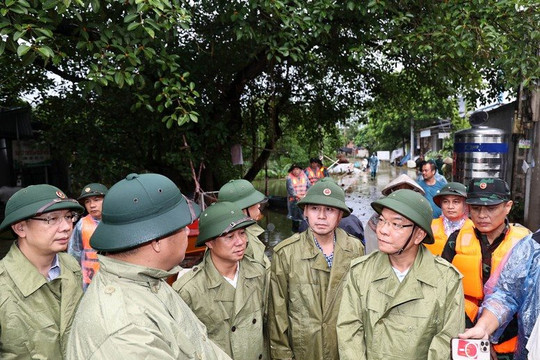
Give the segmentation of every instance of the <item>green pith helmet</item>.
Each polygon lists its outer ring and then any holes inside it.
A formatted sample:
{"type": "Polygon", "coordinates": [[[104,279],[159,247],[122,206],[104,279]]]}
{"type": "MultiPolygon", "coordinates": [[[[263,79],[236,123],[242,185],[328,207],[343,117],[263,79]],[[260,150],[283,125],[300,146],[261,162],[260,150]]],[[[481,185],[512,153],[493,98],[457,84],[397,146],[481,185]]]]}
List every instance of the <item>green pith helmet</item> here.
{"type": "Polygon", "coordinates": [[[108,193],[108,188],[102,184],[98,183],[92,183],[83,187],[83,188],[80,195],[77,200],[81,201],[82,200],[88,197],[97,196],[104,196],[108,193]]]}
{"type": "Polygon", "coordinates": [[[201,215],[199,222],[199,235],[197,239],[196,246],[203,246],[208,241],[235,230],[249,226],[255,223],[255,221],[244,214],[241,209],[231,202],[222,201],[213,204],[206,209],[201,215]]]}
{"type": "Polygon", "coordinates": [[[111,187],[103,201],[102,220],[91,237],[90,244],[95,250],[114,252],[130,249],[147,242],[167,236],[192,223],[200,214],[200,208],[186,199],[175,184],[165,176],[158,174],[129,174],[128,176],[111,187]]]}
{"type": "Polygon", "coordinates": [[[497,178],[472,178],[469,183],[467,192],[468,196],[466,202],[471,205],[479,205],[486,206],[497,205],[501,203],[509,201],[511,193],[508,185],[504,180],[497,178]]]}
{"type": "Polygon", "coordinates": [[[85,209],[74,199],[69,199],[59,188],[46,184],[32,185],[18,191],[8,200],[5,210],[5,218],[0,225],[0,238],[11,240],[17,238],[9,226],[22,220],[37,216],[41,214],[58,210],[72,210],[77,212],[81,212],[85,209]]]}
{"type": "Polygon", "coordinates": [[[261,202],[266,198],[261,192],[257,191],[249,181],[242,179],[238,179],[236,180],[231,180],[220,188],[218,195],[218,202],[222,202],[224,201],[231,202],[241,209],[245,209],[261,202]]]}
{"type": "Polygon", "coordinates": [[[461,183],[455,182],[451,182],[446,184],[443,188],[439,190],[435,196],[433,196],[433,201],[437,206],[441,207],[442,196],[450,195],[462,197],[465,199],[467,198],[467,187],[461,183]]]}
{"type": "Polygon", "coordinates": [[[316,182],[313,186],[310,187],[305,197],[296,204],[303,209],[306,204],[312,204],[323,205],[340,209],[344,212],[343,217],[349,216],[352,210],[345,204],[345,194],[342,188],[330,177],[325,177],[316,182]]]}
{"type": "Polygon", "coordinates": [[[380,215],[385,207],[395,212],[400,214],[411,221],[426,232],[427,236],[423,239],[423,243],[430,244],[434,243],[434,240],[431,225],[433,213],[431,206],[425,197],[414,191],[406,189],[402,189],[394,192],[385,197],[371,203],[372,208],[380,215]]]}

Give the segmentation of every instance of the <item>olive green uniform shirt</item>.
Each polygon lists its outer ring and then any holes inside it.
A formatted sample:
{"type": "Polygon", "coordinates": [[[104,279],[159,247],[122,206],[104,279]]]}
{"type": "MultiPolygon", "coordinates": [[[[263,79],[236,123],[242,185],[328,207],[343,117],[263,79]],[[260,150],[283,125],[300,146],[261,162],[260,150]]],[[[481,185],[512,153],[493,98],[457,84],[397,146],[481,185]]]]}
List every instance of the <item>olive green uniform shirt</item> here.
{"type": "Polygon", "coordinates": [[[181,277],[172,285],[201,321],[206,325],[209,337],[234,359],[243,360],[267,359],[267,347],[264,340],[264,313],[266,294],[266,270],[263,265],[245,257],[239,263],[239,271],[236,289],[220,274],[213,264],[210,254],[211,250],[207,250],[202,263],[181,277]]]}
{"type": "Polygon", "coordinates": [[[123,359],[231,359],[207,337],[206,329],[180,297],[166,282],[167,277],[178,272],[179,266],[167,271],[136,265],[99,255],[100,270],[93,279],[84,296],[77,311],[68,343],[68,359],[76,360],[123,359]]]}
{"type": "Polygon", "coordinates": [[[83,294],[82,287],[82,276],[79,264],[72,256],[64,253],[59,253],[60,276],[54,280],[48,281],[24,255],[14,242],[5,258],[0,261],[0,359],[47,359],[56,360],[65,358],[68,335],[78,302],[83,294]]]}
{"type": "Polygon", "coordinates": [[[350,236],[338,227],[335,231],[336,237],[332,269],[329,268],[323,253],[315,246],[311,228],[300,234],[296,234],[275,246],[272,264],[268,318],[271,358],[276,359],[294,358],[298,360],[329,360],[338,359],[336,327],[337,316],[346,275],[348,273],[351,261],[365,253],[361,240],[350,236]]]}
{"type": "Polygon", "coordinates": [[[450,340],[464,330],[464,297],[460,273],[450,264],[442,258],[433,256],[424,246],[420,246],[414,262],[401,284],[392,268],[387,254],[378,251],[354,261],[351,265],[342,299],[337,325],[340,359],[368,360],[450,360],[450,340]]]}

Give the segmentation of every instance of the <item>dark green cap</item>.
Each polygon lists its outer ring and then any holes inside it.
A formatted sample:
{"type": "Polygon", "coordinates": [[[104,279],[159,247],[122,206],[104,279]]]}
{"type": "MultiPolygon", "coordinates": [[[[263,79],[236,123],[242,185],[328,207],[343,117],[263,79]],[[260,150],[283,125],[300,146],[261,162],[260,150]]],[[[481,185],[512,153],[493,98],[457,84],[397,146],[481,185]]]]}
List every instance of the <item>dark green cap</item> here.
{"type": "Polygon", "coordinates": [[[90,244],[95,250],[115,252],[130,249],[147,242],[167,236],[190,224],[197,219],[200,213],[199,206],[186,199],[175,184],[165,176],[158,174],[129,174],[126,178],[113,185],[104,198],[102,212],[102,220],[91,237],[90,244]]]}
{"type": "Polygon", "coordinates": [[[108,189],[105,185],[98,183],[91,183],[85,186],[84,186],[82,190],[80,195],[77,200],[81,201],[85,198],[95,196],[104,196],[108,193],[108,189]]]}
{"type": "Polygon", "coordinates": [[[469,181],[466,203],[472,205],[481,205],[485,206],[496,205],[510,200],[510,189],[508,185],[504,180],[497,178],[474,178],[469,181]]]}
{"type": "Polygon", "coordinates": [[[231,202],[241,209],[245,209],[261,202],[266,198],[261,192],[257,191],[249,181],[242,179],[238,179],[236,180],[231,180],[220,188],[218,195],[218,201],[221,202],[226,201],[231,202]]]}
{"type": "Polygon", "coordinates": [[[37,216],[41,214],[58,210],[71,210],[81,212],[85,209],[74,199],[68,198],[59,188],[46,184],[31,185],[16,192],[7,202],[5,212],[5,218],[0,225],[0,238],[5,239],[15,239],[16,237],[9,226],[22,220],[37,216]]]}
{"type": "Polygon", "coordinates": [[[307,192],[305,197],[296,204],[303,209],[306,204],[314,204],[323,205],[340,209],[344,211],[343,217],[349,216],[352,210],[345,204],[345,194],[342,188],[330,177],[325,177],[316,182],[313,186],[311,186],[307,192]]]}
{"type": "Polygon", "coordinates": [[[413,190],[406,189],[402,189],[394,192],[383,198],[371,203],[372,208],[380,215],[385,207],[395,212],[400,214],[411,221],[426,232],[427,236],[423,239],[423,243],[430,244],[434,243],[434,240],[431,225],[433,214],[432,208],[426,198],[413,190]]]}
{"type": "Polygon", "coordinates": [[[202,212],[199,222],[199,235],[197,239],[196,246],[203,246],[208,241],[225,234],[238,229],[247,227],[255,223],[255,221],[244,214],[241,209],[233,203],[224,201],[220,202],[214,203],[202,212]]]}
{"type": "Polygon", "coordinates": [[[434,203],[441,208],[442,197],[445,196],[450,195],[462,197],[466,199],[467,197],[467,190],[466,186],[460,183],[456,182],[451,182],[446,184],[443,188],[441,188],[433,198],[434,203]]]}

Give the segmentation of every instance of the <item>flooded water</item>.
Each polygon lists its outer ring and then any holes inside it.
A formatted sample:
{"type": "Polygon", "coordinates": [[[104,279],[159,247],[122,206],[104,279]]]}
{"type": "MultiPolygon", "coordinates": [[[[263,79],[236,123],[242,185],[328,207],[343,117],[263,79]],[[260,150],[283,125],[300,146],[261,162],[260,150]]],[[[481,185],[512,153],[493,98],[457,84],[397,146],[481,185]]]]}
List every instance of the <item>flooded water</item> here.
{"type": "MultiPolygon", "coordinates": [[[[406,174],[415,180],[416,176],[415,169],[410,169],[391,166],[387,163],[381,163],[375,180],[370,180],[370,175],[369,171],[364,172],[356,170],[350,174],[331,174],[336,181],[345,190],[345,199],[348,206],[353,209],[353,214],[359,218],[364,226],[373,213],[370,204],[381,196],[381,189],[392,180],[401,174],[406,174]]],[[[264,218],[257,223],[267,230],[261,237],[263,241],[267,244],[267,253],[270,257],[273,246],[292,235],[291,221],[286,218],[287,212],[286,208],[277,208],[268,206],[263,210],[264,218]]],[[[272,179],[268,181],[269,195],[275,195],[284,196],[286,192],[285,179],[272,179]]],[[[254,184],[260,191],[264,191],[265,185],[264,181],[254,182],[254,184]]]]}

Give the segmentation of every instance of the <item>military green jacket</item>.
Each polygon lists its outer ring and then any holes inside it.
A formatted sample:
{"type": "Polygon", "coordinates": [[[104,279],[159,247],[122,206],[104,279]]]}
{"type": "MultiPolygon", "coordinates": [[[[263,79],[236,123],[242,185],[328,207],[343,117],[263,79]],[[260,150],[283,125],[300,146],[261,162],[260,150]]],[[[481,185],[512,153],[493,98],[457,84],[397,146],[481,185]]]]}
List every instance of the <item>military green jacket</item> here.
{"type": "Polygon", "coordinates": [[[245,257],[240,263],[237,285],[236,289],[225,280],[215,267],[210,256],[210,251],[207,251],[201,264],[192,268],[192,270],[182,276],[174,283],[173,287],[180,295],[201,321],[206,325],[209,337],[233,359],[243,360],[267,358],[267,346],[265,345],[263,329],[264,323],[264,311],[266,295],[266,270],[261,264],[245,257]]]}
{"type": "Polygon", "coordinates": [[[336,328],[336,322],[346,274],[348,273],[351,261],[364,253],[363,245],[357,238],[349,236],[344,230],[336,228],[336,244],[334,250],[333,267],[329,268],[323,254],[315,245],[311,229],[280,242],[275,248],[272,262],[268,320],[271,354],[271,359],[281,359],[294,358],[298,360],[329,360],[338,359],[336,328]]]}
{"type": "Polygon", "coordinates": [[[168,272],[136,265],[99,255],[100,270],[93,279],[80,304],[73,323],[68,345],[68,359],[74,360],[144,359],[231,359],[207,337],[206,329],[180,297],[166,282],[167,277],[178,272],[179,266],[168,272]]]}
{"type": "Polygon", "coordinates": [[[59,253],[60,276],[49,282],[25,256],[14,243],[5,258],[0,261],[0,359],[47,359],[56,360],[65,358],[68,335],[78,302],[83,294],[82,287],[82,276],[79,265],[73,257],[64,253],[59,253]]]}
{"type": "Polygon", "coordinates": [[[253,224],[245,229],[248,237],[248,245],[245,252],[245,256],[265,266],[269,271],[271,263],[265,253],[266,245],[257,237],[264,233],[264,229],[257,224],[253,224]]]}
{"type": "Polygon", "coordinates": [[[353,261],[343,295],[337,326],[340,358],[344,360],[350,359],[389,360],[441,360],[450,359],[450,340],[464,330],[464,297],[460,273],[450,264],[440,257],[434,257],[424,246],[420,246],[416,259],[403,281],[399,282],[390,264],[388,255],[378,251],[353,261]]]}

